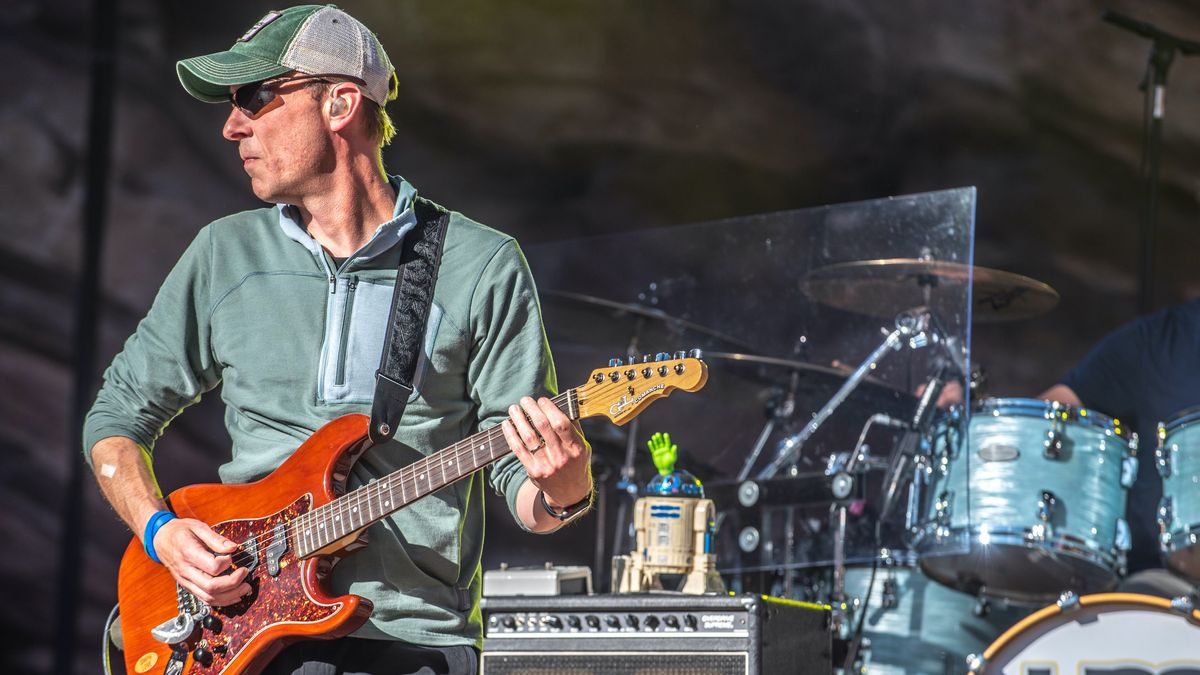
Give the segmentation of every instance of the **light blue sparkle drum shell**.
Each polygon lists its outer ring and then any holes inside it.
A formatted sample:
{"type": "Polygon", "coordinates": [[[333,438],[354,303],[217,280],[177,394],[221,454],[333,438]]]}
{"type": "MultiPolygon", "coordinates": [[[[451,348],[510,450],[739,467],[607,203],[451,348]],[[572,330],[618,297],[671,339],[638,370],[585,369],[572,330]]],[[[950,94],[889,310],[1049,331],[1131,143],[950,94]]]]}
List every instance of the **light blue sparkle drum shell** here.
{"type": "Polygon", "coordinates": [[[974,403],[965,436],[950,423],[938,433],[916,548],[922,569],[931,577],[960,590],[1035,604],[1048,604],[1068,589],[1081,594],[1111,589],[1123,571],[1129,536],[1124,517],[1128,488],[1136,472],[1136,434],[1129,434],[1116,420],[1086,408],[1076,409],[1037,399],[991,398],[974,403]],[[1056,458],[1047,453],[1047,440],[1059,440],[1056,458]]]}
{"type": "MultiPolygon", "coordinates": [[[[880,567],[872,586],[864,622],[864,635],[869,641],[869,647],[863,651],[865,671],[871,675],[964,675],[969,672],[966,659],[969,655],[980,654],[1011,626],[1035,610],[1010,604],[1002,600],[988,604],[985,612],[977,613],[978,603],[976,598],[932,581],[912,566],[880,567]],[[893,585],[893,605],[883,605],[884,587],[890,580],[893,585]]],[[[870,567],[847,568],[845,586],[847,597],[863,600],[870,581],[870,567]]]]}
{"type": "Polygon", "coordinates": [[[1177,414],[1166,422],[1159,425],[1159,444],[1156,451],[1156,462],[1163,481],[1163,499],[1159,511],[1161,535],[1160,540],[1164,561],[1169,568],[1194,580],[1200,580],[1200,408],[1193,408],[1177,414]]]}

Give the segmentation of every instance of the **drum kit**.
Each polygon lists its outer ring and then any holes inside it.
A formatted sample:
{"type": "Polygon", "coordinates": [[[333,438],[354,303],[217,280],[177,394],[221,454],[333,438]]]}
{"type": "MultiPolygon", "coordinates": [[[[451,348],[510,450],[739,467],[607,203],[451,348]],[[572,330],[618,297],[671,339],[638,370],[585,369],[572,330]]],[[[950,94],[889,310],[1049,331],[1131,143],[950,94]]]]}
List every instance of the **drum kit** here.
{"type": "MultiPolygon", "coordinates": [[[[708,496],[718,505],[718,564],[733,589],[830,603],[847,648],[846,671],[877,673],[1200,673],[1200,614],[1187,596],[1172,599],[1112,592],[1123,577],[1131,539],[1124,506],[1137,472],[1139,440],[1132,429],[1098,411],[1038,399],[980,397],[978,373],[967,369],[963,344],[943,326],[943,318],[956,310],[948,298],[971,296],[973,323],[1033,318],[1055,307],[1059,295],[1048,285],[1014,273],[923,258],[896,258],[847,262],[815,269],[800,282],[803,293],[818,304],[861,315],[894,319],[879,346],[857,368],[806,361],[760,354],[736,336],[677,318],[644,303],[621,303],[582,294],[543,292],[545,320],[552,337],[607,325],[610,343],[627,343],[630,358],[644,345],[694,340],[717,348],[706,352],[713,384],[758,385],[763,425],[750,448],[706,458],[708,496]],[[901,349],[926,350],[924,385],[905,392],[874,377],[880,362],[901,349]],[[938,394],[963,384],[976,400],[937,407],[938,394]],[[810,445],[832,450],[814,461],[810,445]]],[[[1200,410],[1164,421],[1149,446],[1163,480],[1165,496],[1158,514],[1163,558],[1170,570],[1200,580],[1200,410]]],[[[634,429],[626,444],[621,486],[629,491],[634,473],[634,429]]],[[[618,518],[617,540],[623,536],[624,518],[618,518]]]]}

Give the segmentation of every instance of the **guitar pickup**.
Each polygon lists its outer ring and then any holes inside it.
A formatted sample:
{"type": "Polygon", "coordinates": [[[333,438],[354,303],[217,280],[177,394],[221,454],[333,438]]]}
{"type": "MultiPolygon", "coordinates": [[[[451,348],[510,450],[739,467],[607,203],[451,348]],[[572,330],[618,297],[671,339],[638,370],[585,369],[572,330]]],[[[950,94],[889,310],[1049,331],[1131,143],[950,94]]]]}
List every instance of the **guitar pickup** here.
{"type": "Polygon", "coordinates": [[[277,576],[280,572],[281,568],[280,562],[288,547],[286,529],[283,523],[275,526],[271,543],[265,548],[265,554],[268,572],[273,577],[277,576]]]}

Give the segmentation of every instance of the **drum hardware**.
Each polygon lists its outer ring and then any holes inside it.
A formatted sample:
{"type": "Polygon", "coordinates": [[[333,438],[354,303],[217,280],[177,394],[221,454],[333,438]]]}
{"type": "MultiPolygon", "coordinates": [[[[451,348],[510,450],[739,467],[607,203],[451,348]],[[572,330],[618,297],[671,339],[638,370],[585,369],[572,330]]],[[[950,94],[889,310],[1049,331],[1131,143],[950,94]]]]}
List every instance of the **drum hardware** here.
{"type": "MultiPolygon", "coordinates": [[[[752,449],[738,474],[737,479],[742,482],[747,479],[754,465],[757,461],[769,438],[780,421],[790,419],[795,411],[795,396],[797,387],[799,383],[799,370],[793,370],[790,376],[790,384],[786,394],[778,404],[772,406],[766,421],[752,449]]],[[[781,443],[795,443],[795,436],[788,436],[781,443]]]]}
{"type": "Polygon", "coordinates": [[[1055,603],[1032,614],[1001,635],[985,650],[970,655],[966,662],[971,674],[1011,675],[1039,672],[1051,673],[1130,672],[1192,673],[1200,669],[1200,653],[1195,649],[1200,637],[1200,613],[1187,597],[1170,599],[1129,593],[1114,593],[1081,595],[1066,591],[1055,603]]]}
{"type": "Polygon", "coordinates": [[[1037,517],[1041,522],[1033,526],[1031,533],[1035,540],[1042,541],[1053,538],[1054,534],[1054,526],[1053,521],[1058,502],[1057,498],[1051,491],[1042,491],[1037,507],[1037,517]]]}
{"type": "Polygon", "coordinates": [[[772,461],[756,475],[760,479],[772,477],[787,465],[796,461],[804,444],[832,414],[869,373],[888,353],[902,349],[906,345],[913,350],[922,348],[930,341],[931,313],[922,306],[911,309],[895,316],[895,329],[890,332],[885,328],[881,328],[884,338],[880,344],[846,379],[844,383],[794,438],[790,444],[779,449],[772,461]]]}
{"type": "Polygon", "coordinates": [[[1044,443],[1044,456],[1048,459],[1058,459],[1062,456],[1063,446],[1063,437],[1059,417],[1056,415],[1051,417],[1051,428],[1047,433],[1047,437],[1044,443]]]}

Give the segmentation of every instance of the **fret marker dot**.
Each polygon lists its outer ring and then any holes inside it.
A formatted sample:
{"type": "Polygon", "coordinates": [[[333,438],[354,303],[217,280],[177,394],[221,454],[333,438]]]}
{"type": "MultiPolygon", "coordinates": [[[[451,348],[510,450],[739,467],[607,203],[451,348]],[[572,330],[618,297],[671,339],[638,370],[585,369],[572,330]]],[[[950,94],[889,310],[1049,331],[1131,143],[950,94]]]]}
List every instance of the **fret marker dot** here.
{"type": "Polygon", "coordinates": [[[357,512],[357,507],[353,507],[352,510],[352,512],[357,512]]]}
{"type": "Polygon", "coordinates": [[[389,506],[390,505],[390,501],[385,501],[384,504],[385,506],[389,506]]]}

